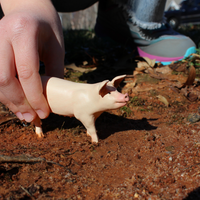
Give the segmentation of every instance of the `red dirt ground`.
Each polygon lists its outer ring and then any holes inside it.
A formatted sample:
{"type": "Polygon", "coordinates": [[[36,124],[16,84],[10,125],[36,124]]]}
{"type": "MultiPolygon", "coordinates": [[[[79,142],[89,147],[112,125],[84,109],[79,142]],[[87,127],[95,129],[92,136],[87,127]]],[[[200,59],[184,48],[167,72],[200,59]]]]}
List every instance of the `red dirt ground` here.
{"type": "MultiPolygon", "coordinates": [[[[200,122],[198,122],[200,104],[198,100],[192,101],[186,97],[168,80],[163,80],[152,82],[142,82],[131,88],[132,78],[126,78],[126,86],[122,88],[122,92],[128,92],[131,98],[127,106],[121,109],[103,113],[97,120],[96,126],[100,140],[98,144],[92,144],[90,138],[86,136],[86,131],[79,121],[74,118],[65,117],[52,114],[43,121],[43,126],[45,138],[39,140],[34,132],[34,125],[26,125],[15,119],[6,121],[9,115],[2,104],[2,108],[0,132],[0,154],[4,156],[10,156],[11,161],[0,162],[0,199],[10,200],[17,199],[39,199],[96,200],[140,199],[150,200],[165,199],[184,200],[200,199],[200,122]],[[158,95],[165,97],[170,106],[167,106],[165,101],[159,99],[158,95]],[[31,157],[38,158],[35,162],[26,160],[31,157]],[[25,159],[20,158],[14,163],[14,158],[23,155],[25,159]]],[[[197,95],[200,90],[198,82],[194,88],[197,95]]]]}

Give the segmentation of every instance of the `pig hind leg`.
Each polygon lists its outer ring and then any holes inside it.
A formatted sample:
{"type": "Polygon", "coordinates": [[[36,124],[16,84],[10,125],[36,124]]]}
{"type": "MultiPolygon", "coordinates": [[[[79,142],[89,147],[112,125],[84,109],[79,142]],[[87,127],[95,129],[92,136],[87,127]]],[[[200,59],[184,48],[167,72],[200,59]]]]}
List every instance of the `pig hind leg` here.
{"type": "Polygon", "coordinates": [[[43,132],[41,125],[42,123],[39,117],[37,117],[33,122],[35,126],[35,132],[38,136],[39,138],[44,137],[43,132]]]}

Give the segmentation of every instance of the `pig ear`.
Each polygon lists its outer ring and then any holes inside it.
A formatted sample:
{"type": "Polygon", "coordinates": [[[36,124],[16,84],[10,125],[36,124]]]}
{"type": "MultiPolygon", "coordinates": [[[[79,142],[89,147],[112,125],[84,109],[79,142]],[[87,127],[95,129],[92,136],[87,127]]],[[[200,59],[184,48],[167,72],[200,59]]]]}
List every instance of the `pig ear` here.
{"type": "Polygon", "coordinates": [[[111,91],[106,87],[108,82],[110,81],[107,80],[105,81],[103,81],[100,86],[99,91],[99,95],[101,95],[103,97],[108,93],[111,91]]]}
{"type": "Polygon", "coordinates": [[[120,75],[122,76],[118,76],[114,78],[111,82],[111,83],[116,89],[118,87],[121,82],[126,76],[127,75],[120,75]]]}

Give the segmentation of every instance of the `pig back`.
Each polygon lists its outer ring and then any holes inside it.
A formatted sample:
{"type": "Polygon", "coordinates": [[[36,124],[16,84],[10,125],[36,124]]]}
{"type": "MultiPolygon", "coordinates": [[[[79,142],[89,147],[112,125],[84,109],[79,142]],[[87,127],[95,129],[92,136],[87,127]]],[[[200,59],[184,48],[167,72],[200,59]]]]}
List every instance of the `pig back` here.
{"type": "Polygon", "coordinates": [[[74,116],[78,108],[79,112],[81,110],[85,110],[91,103],[92,98],[94,91],[95,84],[91,84],[79,83],[68,81],[66,80],[53,77],[45,77],[43,78],[42,78],[44,93],[48,102],[50,108],[53,113],[66,116],[74,116]]]}

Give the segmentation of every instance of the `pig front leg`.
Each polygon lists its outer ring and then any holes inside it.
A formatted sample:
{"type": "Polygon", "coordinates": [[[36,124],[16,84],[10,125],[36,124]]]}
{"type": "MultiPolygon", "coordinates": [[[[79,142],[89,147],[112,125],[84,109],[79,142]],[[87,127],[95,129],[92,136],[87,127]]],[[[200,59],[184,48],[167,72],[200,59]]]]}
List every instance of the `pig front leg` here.
{"type": "Polygon", "coordinates": [[[35,126],[35,132],[39,138],[44,137],[41,125],[42,123],[39,117],[37,117],[33,122],[35,126]]]}
{"type": "Polygon", "coordinates": [[[95,123],[96,117],[92,115],[93,116],[87,116],[83,115],[81,116],[74,116],[79,120],[80,120],[85,127],[87,131],[87,135],[91,137],[92,144],[93,143],[98,143],[98,138],[97,133],[95,127],[95,123]]]}
{"type": "Polygon", "coordinates": [[[90,124],[90,127],[86,127],[86,126],[87,125],[83,125],[85,126],[87,130],[87,136],[90,136],[91,138],[92,143],[98,143],[98,138],[97,133],[95,127],[95,125],[91,126],[90,124]]]}

